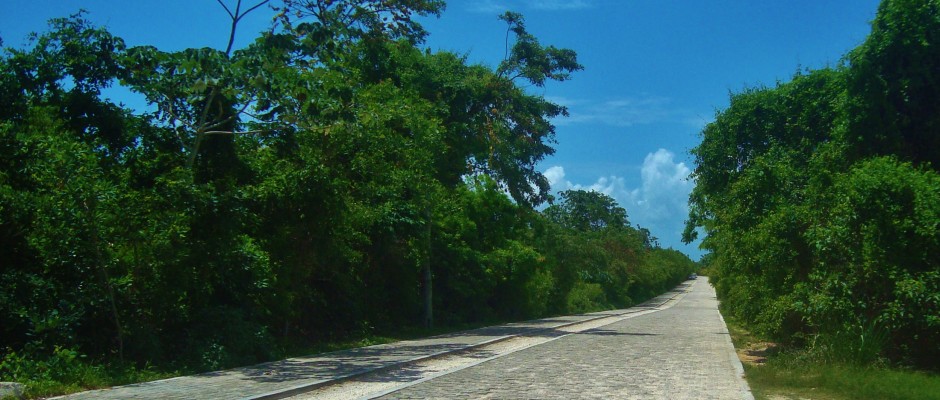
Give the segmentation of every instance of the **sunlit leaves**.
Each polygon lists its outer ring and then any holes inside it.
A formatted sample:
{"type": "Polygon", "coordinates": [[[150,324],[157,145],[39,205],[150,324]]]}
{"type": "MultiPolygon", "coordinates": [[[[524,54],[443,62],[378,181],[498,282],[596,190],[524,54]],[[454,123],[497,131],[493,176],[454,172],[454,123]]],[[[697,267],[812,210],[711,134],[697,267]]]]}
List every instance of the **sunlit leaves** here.
{"type": "Polygon", "coordinates": [[[936,209],[940,203],[932,142],[937,137],[933,115],[939,104],[930,44],[938,32],[937,1],[883,1],[868,40],[848,55],[848,65],[797,74],[792,81],[769,88],[748,89],[731,97],[731,105],[703,130],[703,142],[692,151],[697,160],[696,186],[690,198],[690,216],[684,239],[693,239],[698,226],[708,235],[702,245],[714,252],[711,262],[718,274],[717,288],[727,311],[751,323],[754,329],[793,342],[813,335],[813,341],[830,350],[838,342],[852,354],[846,359],[867,362],[879,356],[929,366],[937,354],[912,350],[935,337],[936,301],[923,293],[933,291],[940,260],[936,257],[940,228],[936,209]]]}
{"type": "Polygon", "coordinates": [[[282,5],[275,8],[278,13],[277,20],[287,29],[306,34],[316,34],[323,32],[333,36],[334,40],[358,39],[365,35],[387,35],[393,39],[404,38],[414,43],[422,41],[427,32],[414,20],[414,16],[440,15],[444,8],[444,2],[440,0],[367,0],[354,1],[314,0],[284,0],[282,5]]]}
{"type": "Polygon", "coordinates": [[[619,206],[613,198],[600,192],[579,190],[570,190],[559,193],[560,200],[545,210],[546,216],[556,223],[570,229],[586,232],[608,229],[614,230],[621,229],[629,226],[625,209],[619,206]]]}
{"type": "Polygon", "coordinates": [[[523,78],[539,87],[543,86],[547,80],[563,81],[569,79],[571,73],[584,68],[577,61],[576,53],[569,49],[559,49],[553,46],[542,46],[534,35],[530,34],[526,29],[523,16],[518,13],[508,11],[499,17],[508,24],[506,58],[502,61],[497,69],[497,74],[510,80],[523,78]],[[509,32],[515,35],[513,45],[509,46],[509,32]]]}

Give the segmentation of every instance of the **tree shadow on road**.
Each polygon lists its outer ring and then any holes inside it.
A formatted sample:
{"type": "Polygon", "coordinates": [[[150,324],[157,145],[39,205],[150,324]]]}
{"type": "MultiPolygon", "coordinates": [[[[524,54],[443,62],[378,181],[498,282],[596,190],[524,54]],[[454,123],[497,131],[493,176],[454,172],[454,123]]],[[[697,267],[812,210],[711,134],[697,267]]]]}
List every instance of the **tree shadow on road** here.
{"type": "Polygon", "coordinates": [[[593,329],[575,333],[575,334],[582,335],[611,336],[660,336],[660,334],[650,333],[642,333],[624,332],[612,330],[604,329],[593,329]]]}

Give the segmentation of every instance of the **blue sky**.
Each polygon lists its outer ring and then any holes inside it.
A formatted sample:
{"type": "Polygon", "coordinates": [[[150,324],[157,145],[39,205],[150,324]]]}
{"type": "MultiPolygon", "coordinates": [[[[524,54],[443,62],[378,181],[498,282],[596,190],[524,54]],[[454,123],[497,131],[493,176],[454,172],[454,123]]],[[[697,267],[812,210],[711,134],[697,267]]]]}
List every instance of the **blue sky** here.
{"type": "MultiPolygon", "coordinates": [[[[506,25],[495,17],[508,9],[524,14],[528,30],[544,44],[574,49],[586,70],[576,73],[570,81],[529,90],[570,108],[571,117],[557,120],[556,154],[538,165],[557,190],[578,188],[598,190],[614,197],[627,211],[631,222],[649,228],[664,246],[677,248],[696,258],[702,253],[694,246],[685,246],[678,240],[687,211],[687,196],[694,184],[686,178],[695,165],[687,151],[698,144],[700,129],[728,104],[728,94],[748,87],[786,81],[800,68],[818,68],[837,64],[845,53],[865,40],[878,5],[878,0],[792,0],[788,1],[712,0],[451,0],[441,18],[421,20],[431,33],[426,47],[466,54],[471,62],[494,66],[504,57],[506,25]]],[[[0,34],[6,46],[22,47],[28,32],[45,30],[48,18],[64,16],[83,8],[90,12],[88,18],[126,40],[129,45],[151,44],[168,51],[191,47],[226,47],[229,18],[214,0],[121,1],[117,0],[8,0],[0,19],[0,34]]],[[[273,12],[262,8],[243,20],[235,46],[244,45],[268,25],[273,12]]]]}

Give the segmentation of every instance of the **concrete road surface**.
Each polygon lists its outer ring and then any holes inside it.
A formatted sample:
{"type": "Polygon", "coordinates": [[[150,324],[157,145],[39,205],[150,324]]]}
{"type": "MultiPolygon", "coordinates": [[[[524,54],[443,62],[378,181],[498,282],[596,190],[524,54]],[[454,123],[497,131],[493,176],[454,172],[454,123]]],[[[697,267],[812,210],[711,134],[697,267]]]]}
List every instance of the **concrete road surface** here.
{"type": "Polygon", "coordinates": [[[685,399],[752,399],[725,325],[718,311],[714,290],[703,277],[680,285],[673,290],[636,307],[579,315],[565,316],[501,325],[427,338],[284,360],[252,366],[73,394],[64,398],[73,399],[281,399],[293,396],[297,399],[445,398],[564,399],[588,398],[685,399]]]}
{"type": "Polygon", "coordinates": [[[586,398],[609,399],[748,399],[752,398],[733,348],[726,326],[717,308],[718,304],[713,287],[703,277],[694,281],[684,296],[671,307],[559,338],[388,393],[383,399],[416,399],[433,398],[566,399],[586,398]]]}

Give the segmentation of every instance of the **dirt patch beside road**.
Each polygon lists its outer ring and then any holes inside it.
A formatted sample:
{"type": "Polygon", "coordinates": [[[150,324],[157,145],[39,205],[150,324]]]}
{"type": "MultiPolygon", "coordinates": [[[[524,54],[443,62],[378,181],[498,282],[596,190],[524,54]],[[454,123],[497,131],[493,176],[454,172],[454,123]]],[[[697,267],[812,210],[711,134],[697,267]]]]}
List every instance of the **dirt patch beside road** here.
{"type": "Polygon", "coordinates": [[[736,351],[738,356],[742,363],[753,365],[762,365],[767,361],[767,357],[777,351],[778,347],[777,343],[767,342],[757,342],[755,343],[750,343],[742,348],[737,348],[736,351]]]}

